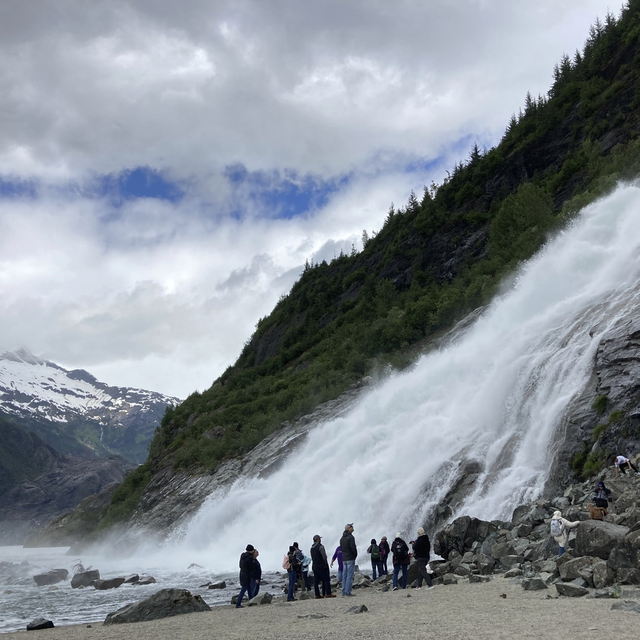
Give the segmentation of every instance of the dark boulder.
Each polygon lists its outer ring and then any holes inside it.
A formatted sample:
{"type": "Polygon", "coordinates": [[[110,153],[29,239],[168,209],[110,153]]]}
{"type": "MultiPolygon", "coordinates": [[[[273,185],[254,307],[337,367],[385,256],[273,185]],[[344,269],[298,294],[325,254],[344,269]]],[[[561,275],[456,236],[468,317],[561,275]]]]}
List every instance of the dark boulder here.
{"type": "Polygon", "coordinates": [[[614,547],[621,543],[625,536],[629,531],[628,527],[617,525],[605,521],[589,520],[580,524],[577,528],[577,533],[574,546],[576,556],[594,556],[606,560],[614,547]]]}
{"type": "Polygon", "coordinates": [[[122,585],[125,581],[125,577],[115,577],[117,578],[105,579],[99,579],[94,581],[93,584],[94,587],[99,590],[106,590],[110,589],[117,588],[122,585]]]}
{"type": "Polygon", "coordinates": [[[587,595],[589,592],[587,588],[570,583],[564,583],[560,582],[555,584],[557,592],[561,595],[569,597],[581,597],[587,595]]]}
{"type": "Polygon", "coordinates": [[[37,618],[28,624],[26,628],[29,631],[34,630],[38,630],[50,628],[54,628],[54,623],[50,620],[42,618],[37,618]]]}
{"type": "Polygon", "coordinates": [[[69,573],[67,569],[54,569],[47,572],[40,574],[34,575],[33,578],[37,585],[38,586],[44,586],[53,585],[65,580],[68,578],[69,573]]]}
{"type": "Polygon", "coordinates": [[[80,588],[90,586],[94,583],[93,582],[100,579],[100,574],[99,570],[90,570],[82,572],[77,573],[72,577],[71,584],[71,588],[80,588]]]}
{"type": "Polygon", "coordinates": [[[212,610],[199,595],[192,595],[187,589],[162,589],[145,600],[127,605],[116,611],[108,614],[103,625],[147,621],[194,612],[209,611],[212,610]]]}
{"type": "Polygon", "coordinates": [[[152,576],[144,576],[137,581],[137,582],[131,584],[142,586],[156,583],[156,579],[152,576]]]}
{"type": "Polygon", "coordinates": [[[448,559],[449,554],[455,550],[462,556],[465,552],[470,550],[475,542],[483,542],[486,538],[496,534],[498,529],[495,524],[467,516],[463,516],[446,525],[442,530],[437,533],[434,542],[434,553],[448,559]]]}
{"type": "Polygon", "coordinates": [[[219,582],[214,584],[210,584],[207,589],[224,589],[228,586],[227,585],[225,581],[224,581],[219,582]]]}

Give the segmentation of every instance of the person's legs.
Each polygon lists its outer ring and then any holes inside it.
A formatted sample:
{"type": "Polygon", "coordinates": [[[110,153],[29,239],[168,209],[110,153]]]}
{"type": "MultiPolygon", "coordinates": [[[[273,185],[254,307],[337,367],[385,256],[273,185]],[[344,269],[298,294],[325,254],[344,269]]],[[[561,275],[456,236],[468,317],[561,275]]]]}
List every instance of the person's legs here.
{"type": "Polygon", "coordinates": [[[342,591],[343,595],[351,595],[353,579],[354,575],[355,567],[355,560],[351,561],[343,561],[343,584],[342,591]]]}
{"type": "Polygon", "coordinates": [[[288,573],[289,582],[288,587],[287,601],[291,601],[294,600],[294,590],[297,577],[296,571],[289,570],[288,573]]]}
{"type": "Polygon", "coordinates": [[[562,546],[560,546],[559,549],[558,557],[562,556],[564,552],[564,547],[562,546]]]}
{"type": "Polygon", "coordinates": [[[377,577],[376,572],[377,566],[376,562],[372,560],[371,564],[372,568],[372,580],[376,580],[377,577]]]}
{"type": "Polygon", "coordinates": [[[323,597],[332,597],[331,591],[330,574],[328,569],[321,572],[321,576],[323,592],[323,597]]]}
{"type": "Polygon", "coordinates": [[[395,590],[398,586],[398,576],[401,566],[402,565],[396,564],[395,563],[393,570],[393,576],[392,585],[395,590]]]}
{"type": "Polygon", "coordinates": [[[321,596],[319,587],[321,580],[321,576],[319,571],[314,571],[314,590],[316,598],[322,597],[321,596]]]}
{"type": "Polygon", "coordinates": [[[402,588],[406,590],[408,575],[408,566],[405,564],[402,565],[402,575],[403,573],[402,580],[402,588]]]}
{"type": "Polygon", "coordinates": [[[388,575],[387,560],[387,556],[384,556],[383,560],[382,558],[382,563],[383,571],[384,575],[388,575]]]}
{"type": "Polygon", "coordinates": [[[418,582],[417,587],[418,589],[422,588],[422,583],[424,578],[428,583],[426,568],[427,560],[423,558],[419,558],[416,560],[418,568],[418,576],[417,580],[418,582]]]}
{"type": "Polygon", "coordinates": [[[238,596],[236,604],[236,608],[241,608],[241,606],[242,600],[244,596],[249,590],[249,586],[243,585],[242,585],[238,596]]]}

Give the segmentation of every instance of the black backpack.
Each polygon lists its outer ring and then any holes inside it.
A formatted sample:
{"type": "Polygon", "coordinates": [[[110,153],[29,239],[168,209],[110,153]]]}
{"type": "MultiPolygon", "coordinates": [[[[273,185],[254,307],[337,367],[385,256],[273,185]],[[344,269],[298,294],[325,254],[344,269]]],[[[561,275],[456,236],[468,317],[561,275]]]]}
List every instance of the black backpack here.
{"type": "Polygon", "coordinates": [[[381,555],[380,554],[380,550],[378,546],[379,545],[372,545],[371,548],[371,560],[375,561],[380,560],[381,555]]]}
{"type": "Polygon", "coordinates": [[[399,539],[393,542],[392,549],[393,554],[396,560],[404,560],[407,556],[407,552],[405,544],[399,539]]]}

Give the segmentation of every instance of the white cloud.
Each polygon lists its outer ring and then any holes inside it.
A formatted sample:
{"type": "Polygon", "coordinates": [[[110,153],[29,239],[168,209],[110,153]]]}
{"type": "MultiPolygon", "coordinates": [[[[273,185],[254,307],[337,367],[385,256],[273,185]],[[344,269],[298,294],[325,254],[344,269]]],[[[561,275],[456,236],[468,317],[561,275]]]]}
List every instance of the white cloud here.
{"type": "Polygon", "coordinates": [[[545,93],[560,55],[582,46],[590,24],[608,8],[601,0],[542,1],[526,7],[508,0],[413,1],[367,0],[306,3],[281,0],[228,0],[163,3],[149,0],[41,1],[0,3],[0,93],[0,178],[41,179],[34,196],[0,199],[0,350],[22,346],[69,367],[84,367],[113,384],[143,386],[183,396],[208,386],[235,358],[259,319],[291,285],[306,258],[327,259],[358,242],[363,229],[378,230],[391,201],[402,206],[411,190],[441,179],[445,168],[468,153],[473,140],[489,146],[499,139],[510,115],[522,105],[526,92],[545,93]],[[349,174],[349,179],[322,208],[289,220],[277,219],[240,187],[233,193],[223,169],[237,162],[252,171],[295,172],[300,181],[309,173],[326,180],[349,174]],[[147,165],[185,182],[186,197],[177,204],[147,199],[114,204],[67,188],[69,184],[87,185],[93,175],[116,172],[147,165]],[[442,161],[423,174],[402,172],[407,164],[438,159],[442,161]]]}

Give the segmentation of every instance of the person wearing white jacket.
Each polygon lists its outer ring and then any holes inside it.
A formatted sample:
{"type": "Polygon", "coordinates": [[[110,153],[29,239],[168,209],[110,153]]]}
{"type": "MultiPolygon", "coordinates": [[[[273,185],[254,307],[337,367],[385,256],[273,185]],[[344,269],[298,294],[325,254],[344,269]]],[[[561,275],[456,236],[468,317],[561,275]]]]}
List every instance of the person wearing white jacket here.
{"type": "Polygon", "coordinates": [[[580,523],[580,521],[571,522],[562,517],[561,511],[556,510],[552,517],[550,525],[552,535],[559,546],[559,551],[558,556],[560,557],[563,553],[569,537],[569,530],[577,527],[580,523]],[[561,532],[557,535],[554,535],[554,530],[559,527],[561,532]],[[554,521],[560,521],[558,525],[554,524],[554,521]]]}

